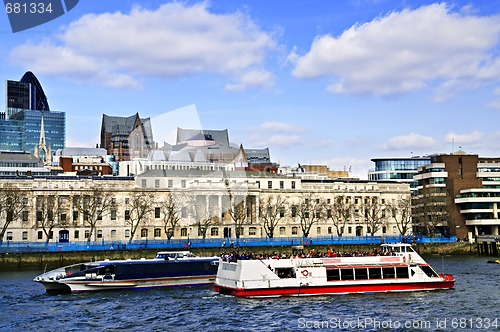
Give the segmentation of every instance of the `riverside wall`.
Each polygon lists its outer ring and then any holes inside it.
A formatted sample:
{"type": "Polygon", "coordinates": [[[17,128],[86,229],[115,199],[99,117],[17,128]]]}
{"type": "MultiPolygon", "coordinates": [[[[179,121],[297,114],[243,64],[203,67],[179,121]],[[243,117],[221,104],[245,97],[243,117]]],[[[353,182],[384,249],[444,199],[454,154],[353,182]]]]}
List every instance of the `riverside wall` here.
{"type": "MultiPolygon", "coordinates": [[[[31,270],[48,270],[67,265],[84,262],[108,259],[112,260],[123,259],[153,258],[159,250],[155,249],[144,250],[121,250],[99,251],[86,251],[43,253],[0,253],[0,271],[31,270]]],[[[421,255],[478,255],[476,244],[462,242],[457,243],[435,244],[420,244],[414,245],[414,249],[421,255]]],[[[270,253],[276,252],[283,253],[292,253],[292,247],[242,247],[238,248],[217,248],[193,249],[190,251],[199,256],[219,256],[222,252],[236,250],[243,252],[270,253]]],[[[371,251],[377,246],[369,245],[340,245],[336,246],[306,246],[302,251],[307,252],[314,249],[318,252],[325,252],[329,249],[340,252],[350,252],[359,251],[364,252],[371,251]]]]}

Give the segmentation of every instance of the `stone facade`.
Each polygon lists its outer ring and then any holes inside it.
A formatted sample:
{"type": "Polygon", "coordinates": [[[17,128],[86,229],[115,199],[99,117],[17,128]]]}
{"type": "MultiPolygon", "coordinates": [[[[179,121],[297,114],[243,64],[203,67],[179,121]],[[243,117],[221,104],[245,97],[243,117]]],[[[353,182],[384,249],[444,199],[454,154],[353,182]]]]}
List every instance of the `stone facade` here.
{"type": "MultiPolygon", "coordinates": [[[[341,231],[343,236],[371,235],[371,227],[367,220],[371,209],[376,210],[378,225],[373,233],[379,236],[400,234],[393,216],[401,212],[389,212],[389,204],[410,196],[408,184],[360,181],[308,180],[265,172],[188,170],[182,171],[153,170],[136,177],[82,177],[56,176],[41,178],[24,178],[0,179],[0,200],[19,195],[22,201],[20,210],[6,230],[2,241],[25,241],[44,242],[50,233],[49,241],[100,241],[154,240],[172,239],[233,238],[238,235],[242,238],[269,236],[269,219],[274,218],[274,237],[302,237],[306,228],[309,237],[326,236],[336,236],[340,230],[335,225],[335,220],[346,219],[341,231]],[[165,226],[167,211],[166,201],[173,198],[179,213],[177,223],[165,226]],[[348,203],[350,215],[344,218],[337,216],[334,205],[341,200],[348,203]],[[137,212],[142,203],[147,208],[144,216],[135,228],[137,212]],[[367,202],[376,203],[377,209],[372,205],[368,208],[367,202]]],[[[6,222],[7,212],[4,208],[0,215],[0,227],[6,222]]]]}

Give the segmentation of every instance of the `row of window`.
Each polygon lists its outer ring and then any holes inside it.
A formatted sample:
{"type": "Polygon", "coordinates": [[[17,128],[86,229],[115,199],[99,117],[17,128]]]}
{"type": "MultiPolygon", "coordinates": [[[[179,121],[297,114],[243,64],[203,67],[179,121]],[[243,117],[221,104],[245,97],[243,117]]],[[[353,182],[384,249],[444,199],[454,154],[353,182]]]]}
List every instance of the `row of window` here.
{"type": "MultiPolygon", "coordinates": [[[[353,230],[355,230],[357,236],[361,236],[364,228],[360,226],[355,227],[347,226],[347,234],[353,234],[353,230]]],[[[220,227],[211,227],[207,235],[214,237],[219,237],[220,233],[220,227]]],[[[261,236],[258,232],[258,228],[251,225],[248,229],[248,236],[261,236]]],[[[153,228],[153,238],[162,238],[162,228],[153,228]]],[[[149,238],[149,229],[144,228],[140,230],[140,238],[149,238]]],[[[188,228],[184,227],[180,229],[180,237],[189,237],[188,228]]],[[[294,236],[299,235],[300,228],[294,225],[291,229],[291,234],[294,236]]],[[[79,240],[81,235],[80,230],[73,230],[73,240],[79,240]]],[[[286,227],[283,226],[278,228],[279,236],[286,236],[286,227]]],[[[6,233],[6,241],[14,241],[13,232],[10,231],[6,233]]],[[[37,233],[37,240],[44,240],[44,233],[40,229],[37,233]]],[[[117,230],[110,230],[110,239],[117,239],[117,230]]],[[[333,229],[333,227],[327,227],[327,235],[336,235],[336,233],[333,229]]],[[[28,231],[23,231],[21,236],[23,241],[28,241],[28,231]]],[[[95,236],[99,239],[103,239],[103,231],[98,229],[95,236]]],[[[124,234],[124,238],[130,238],[130,229],[125,229],[124,234]]],[[[322,235],[322,227],[316,227],[316,235],[322,235]]],[[[90,230],[85,230],[82,240],[88,238],[90,230]]],[[[198,237],[202,237],[203,229],[198,228],[198,237]]],[[[240,235],[245,236],[244,228],[240,226],[240,235]]],[[[173,234],[174,230],[170,227],[166,233],[173,234]]],[[[53,231],[50,231],[49,235],[49,239],[53,239],[53,231]]],[[[393,226],[393,233],[396,234],[397,230],[396,226],[393,226]]],[[[227,227],[224,230],[224,236],[231,236],[227,234],[227,227]]],[[[384,226],[381,232],[385,234],[387,230],[384,226]]],[[[344,227],[341,227],[342,234],[344,234],[344,227]]],[[[367,233],[370,233],[370,229],[368,226],[367,233]]]]}

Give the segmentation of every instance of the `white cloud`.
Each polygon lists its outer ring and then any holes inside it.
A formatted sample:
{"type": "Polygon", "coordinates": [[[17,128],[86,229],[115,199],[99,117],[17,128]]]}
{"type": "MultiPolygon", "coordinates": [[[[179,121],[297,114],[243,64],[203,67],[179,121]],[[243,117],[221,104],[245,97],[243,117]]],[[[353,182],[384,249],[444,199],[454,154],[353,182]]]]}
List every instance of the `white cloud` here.
{"type": "Polygon", "coordinates": [[[249,140],[252,146],[261,147],[281,148],[286,149],[302,144],[303,138],[301,134],[304,130],[304,129],[285,123],[270,121],[262,123],[258,128],[251,128],[250,140],[249,140]]]}
{"type": "Polygon", "coordinates": [[[474,131],[467,134],[458,134],[451,132],[446,135],[445,140],[450,143],[453,142],[456,148],[462,147],[479,147],[483,145],[485,141],[483,133],[478,131],[474,131]]]}
{"type": "Polygon", "coordinates": [[[412,150],[425,149],[432,148],[436,146],[435,140],[432,137],[421,135],[413,132],[408,135],[404,136],[397,136],[390,138],[387,142],[382,145],[382,150],[412,150]]]}
{"type": "Polygon", "coordinates": [[[79,81],[92,82],[114,87],[139,87],[139,77],[159,77],[168,78],[203,73],[213,73],[227,76],[239,82],[237,88],[255,87],[260,84],[267,88],[272,82],[272,76],[262,69],[266,53],[277,46],[273,34],[262,31],[248,16],[242,13],[224,14],[214,14],[209,11],[209,5],[205,2],[190,6],[175,2],[162,5],[154,11],[138,7],[133,9],[128,13],[121,12],[86,15],[64,28],[62,32],[38,44],[28,43],[15,48],[10,55],[10,60],[17,64],[28,66],[36,72],[68,77],[79,81]]]}
{"type": "Polygon", "coordinates": [[[274,85],[274,81],[275,79],[273,74],[267,71],[263,70],[257,71],[251,71],[244,74],[239,77],[239,81],[231,84],[227,84],[225,88],[228,91],[241,91],[250,89],[255,88],[272,88],[274,85]]]}
{"type": "Polygon", "coordinates": [[[474,81],[485,82],[498,80],[500,72],[500,60],[489,52],[497,45],[500,35],[500,16],[487,17],[471,16],[461,13],[453,13],[445,3],[420,7],[416,9],[390,13],[365,24],[353,26],[337,37],[329,35],[318,36],[312,44],[309,52],[301,56],[294,51],[288,58],[294,65],[293,74],[300,79],[311,79],[329,76],[334,82],[326,89],[333,93],[349,93],[382,96],[394,95],[421,89],[426,86],[435,84],[442,87],[435,99],[442,100],[450,96],[451,90],[446,87],[452,86],[464,89],[475,87],[474,81]]]}

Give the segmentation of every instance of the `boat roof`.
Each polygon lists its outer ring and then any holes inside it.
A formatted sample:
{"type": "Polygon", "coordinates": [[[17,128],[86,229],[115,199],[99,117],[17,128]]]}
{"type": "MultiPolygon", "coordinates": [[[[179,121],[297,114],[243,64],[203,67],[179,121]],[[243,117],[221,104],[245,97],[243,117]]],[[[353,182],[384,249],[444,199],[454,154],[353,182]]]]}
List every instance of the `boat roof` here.
{"type": "Polygon", "coordinates": [[[389,243],[385,244],[381,244],[382,247],[412,247],[412,245],[407,243],[389,243]]]}

